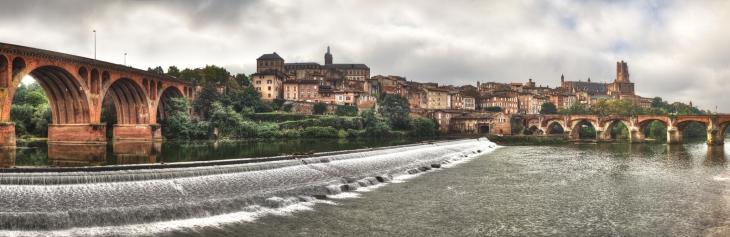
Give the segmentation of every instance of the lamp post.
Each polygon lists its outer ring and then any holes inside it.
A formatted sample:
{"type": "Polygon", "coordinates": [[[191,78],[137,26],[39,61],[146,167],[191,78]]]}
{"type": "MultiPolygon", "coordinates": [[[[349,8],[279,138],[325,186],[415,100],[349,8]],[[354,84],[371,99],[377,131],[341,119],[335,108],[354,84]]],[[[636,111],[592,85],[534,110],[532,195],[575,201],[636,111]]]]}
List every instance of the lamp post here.
{"type": "Polygon", "coordinates": [[[126,67],[126,57],[127,53],[124,53],[124,64],[126,67]]]}
{"type": "Polygon", "coordinates": [[[93,30],[94,34],[94,47],[95,55],[95,59],[97,58],[96,49],[96,30],[93,30]]]}

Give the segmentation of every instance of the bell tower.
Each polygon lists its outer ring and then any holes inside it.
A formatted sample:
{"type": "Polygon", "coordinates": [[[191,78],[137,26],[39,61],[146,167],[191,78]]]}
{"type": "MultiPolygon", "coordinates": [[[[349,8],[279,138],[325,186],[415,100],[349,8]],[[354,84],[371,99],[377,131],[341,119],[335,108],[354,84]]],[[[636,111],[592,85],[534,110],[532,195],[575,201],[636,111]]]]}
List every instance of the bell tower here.
{"type": "Polygon", "coordinates": [[[325,59],[325,65],[331,65],[333,60],[332,55],[330,52],[330,48],[328,45],[327,50],[327,52],[324,57],[325,59]]]}
{"type": "Polygon", "coordinates": [[[617,62],[617,71],[616,82],[630,82],[629,76],[628,67],[627,63],[622,60],[621,62],[617,62]]]}

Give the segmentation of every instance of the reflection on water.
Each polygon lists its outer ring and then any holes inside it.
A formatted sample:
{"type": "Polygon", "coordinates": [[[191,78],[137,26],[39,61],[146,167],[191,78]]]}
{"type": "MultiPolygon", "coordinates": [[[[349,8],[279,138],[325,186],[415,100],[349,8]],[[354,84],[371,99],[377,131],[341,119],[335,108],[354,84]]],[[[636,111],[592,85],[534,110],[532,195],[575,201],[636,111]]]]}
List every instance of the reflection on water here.
{"type": "Polygon", "coordinates": [[[16,150],[0,150],[0,167],[27,166],[44,166],[61,167],[141,164],[165,162],[170,163],[174,162],[203,161],[274,156],[299,152],[321,152],[358,149],[368,147],[379,147],[418,143],[421,139],[341,139],[297,140],[255,141],[241,140],[193,141],[137,142],[126,142],[110,141],[107,145],[89,144],[49,144],[45,141],[18,141],[16,150]]]}

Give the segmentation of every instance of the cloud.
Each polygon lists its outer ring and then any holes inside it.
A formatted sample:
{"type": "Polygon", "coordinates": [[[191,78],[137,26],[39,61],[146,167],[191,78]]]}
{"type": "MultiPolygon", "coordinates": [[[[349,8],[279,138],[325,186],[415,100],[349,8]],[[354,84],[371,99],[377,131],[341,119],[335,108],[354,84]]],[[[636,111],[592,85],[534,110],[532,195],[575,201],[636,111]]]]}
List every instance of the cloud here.
{"type": "Polygon", "coordinates": [[[97,57],[101,60],[122,64],[126,51],[128,64],[138,68],[159,66],[200,67],[210,63],[223,66],[235,73],[252,73],[255,69],[255,59],[263,53],[277,52],[289,62],[322,61],[327,45],[331,46],[335,63],[364,63],[371,67],[371,74],[406,76],[410,80],[448,84],[474,84],[478,81],[524,82],[531,78],[539,85],[558,86],[561,73],[569,80],[614,81],[616,61],[627,61],[638,94],[649,97],[659,96],[669,101],[692,102],[704,110],[719,105],[720,111],[730,111],[730,105],[717,103],[728,99],[726,81],[730,76],[730,48],[726,45],[730,38],[730,28],[723,26],[728,20],[729,3],[718,1],[452,1],[447,4],[439,1],[337,1],[311,0],[261,1],[0,1],[0,41],[88,57],[94,56],[94,35],[92,30],[97,30],[97,57]]]}

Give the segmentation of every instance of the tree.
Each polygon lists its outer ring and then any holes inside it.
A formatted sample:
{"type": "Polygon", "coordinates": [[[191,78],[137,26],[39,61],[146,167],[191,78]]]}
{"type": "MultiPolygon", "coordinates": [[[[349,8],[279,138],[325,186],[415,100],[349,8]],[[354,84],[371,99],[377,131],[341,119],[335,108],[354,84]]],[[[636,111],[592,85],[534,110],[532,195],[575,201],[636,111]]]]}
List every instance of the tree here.
{"type": "Polygon", "coordinates": [[[375,126],[377,122],[379,122],[380,121],[376,118],[375,113],[373,109],[363,109],[360,113],[360,117],[362,117],[362,121],[365,128],[373,126],[375,126]]]}
{"type": "Polygon", "coordinates": [[[654,97],[652,100],[651,107],[654,108],[661,108],[663,105],[663,101],[661,97],[654,97]]]}
{"type": "Polygon", "coordinates": [[[325,113],[327,109],[327,105],[323,103],[319,102],[321,103],[318,103],[314,104],[312,113],[315,114],[323,114],[325,113]]]}
{"type": "Polygon", "coordinates": [[[250,81],[249,77],[242,73],[238,73],[237,75],[236,73],[235,79],[238,85],[241,86],[246,87],[250,85],[250,81]]]}
{"type": "Polygon", "coordinates": [[[24,99],[26,95],[28,92],[27,86],[23,83],[20,83],[20,84],[16,90],[14,95],[13,98],[12,104],[15,105],[23,105],[24,103],[24,99]]]}
{"type": "Polygon", "coordinates": [[[434,126],[433,121],[427,118],[421,117],[415,117],[417,118],[413,118],[410,122],[411,132],[411,136],[416,137],[433,137],[436,133],[435,124],[434,126]]]}
{"type": "Polygon", "coordinates": [[[485,108],[485,111],[496,112],[502,112],[502,108],[498,106],[490,106],[485,108]]]}
{"type": "Polygon", "coordinates": [[[159,74],[163,74],[163,75],[165,74],[164,71],[161,66],[158,66],[154,68],[150,68],[148,67],[147,71],[150,72],[159,74]]]}
{"type": "Polygon", "coordinates": [[[202,79],[203,82],[212,83],[225,83],[229,80],[230,74],[225,68],[219,67],[215,65],[206,65],[206,67],[202,69],[203,74],[202,79]]]}
{"type": "Polygon", "coordinates": [[[192,137],[194,129],[195,129],[193,123],[189,119],[189,115],[187,111],[190,109],[190,105],[188,104],[189,98],[184,97],[182,98],[169,98],[166,102],[165,110],[168,115],[165,119],[161,120],[160,123],[164,128],[162,131],[164,137],[174,139],[176,138],[181,139],[186,139],[192,137]]]}
{"type": "Polygon", "coordinates": [[[409,125],[411,119],[410,114],[410,105],[407,99],[397,94],[387,94],[383,99],[378,101],[379,108],[378,109],[378,113],[383,117],[387,118],[387,122],[389,126],[393,129],[407,129],[409,125]]]}
{"type": "Polygon", "coordinates": [[[582,105],[578,103],[575,103],[572,105],[567,109],[562,109],[561,107],[561,114],[580,115],[591,114],[591,112],[585,109],[582,105]]]}
{"type": "Polygon", "coordinates": [[[47,104],[40,104],[33,115],[31,122],[34,126],[34,129],[37,134],[46,138],[48,129],[48,125],[52,123],[52,114],[50,106],[47,104]]]}
{"type": "Polygon", "coordinates": [[[181,71],[175,66],[173,65],[168,67],[167,75],[173,77],[179,78],[181,75],[181,71]]]}
{"type": "Polygon", "coordinates": [[[246,87],[241,90],[236,90],[231,92],[230,97],[230,102],[232,107],[236,112],[240,112],[246,108],[250,108],[256,112],[269,112],[273,110],[269,105],[264,102],[260,100],[261,96],[260,92],[253,87],[246,87]]]}
{"type": "Polygon", "coordinates": [[[556,107],[553,103],[549,102],[546,102],[541,105],[540,115],[541,114],[557,114],[557,112],[558,112],[556,107]]]}
{"type": "Polygon", "coordinates": [[[46,104],[49,102],[48,101],[47,97],[39,92],[35,91],[27,93],[24,99],[25,104],[35,107],[37,107],[42,104],[46,104]]]}
{"type": "Polygon", "coordinates": [[[15,128],[16,135],[19,135],[31,132],[34,128],[31,123],[32,118],[34,114],[34,108],[29,105],[20,105],[12,104],[10,112],[10,120],[15,123],[16,123],[15,128]]]}
{"type": "Polygon", "coordinates": [[[181,79],[193,82],[201,82],[202,80],[202,75],[195,70],[189,68],[185,68],[187,69],[182,70],[180,74],[180,79],[181,79]]]}
{"type": "Polygon", "coordinates": [[[201,91],[197,93],[193,104],[195,108],[196,112],[200,113],[205,119],[209,119],[212,109],[212,103],[219,102],[221,98],[221,94],[217,92],[216,86],[208,85],[203,87],[201,91]]]}

